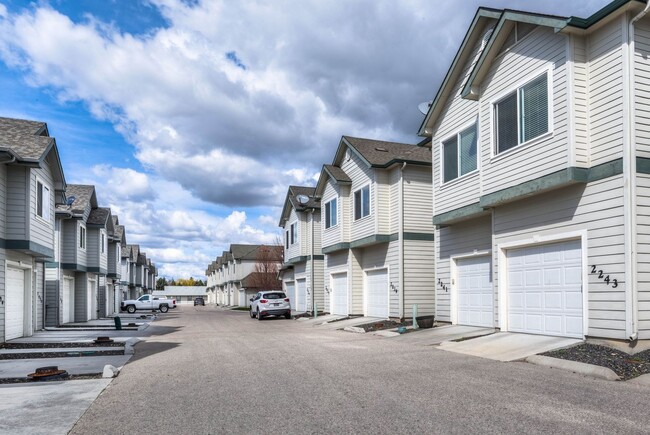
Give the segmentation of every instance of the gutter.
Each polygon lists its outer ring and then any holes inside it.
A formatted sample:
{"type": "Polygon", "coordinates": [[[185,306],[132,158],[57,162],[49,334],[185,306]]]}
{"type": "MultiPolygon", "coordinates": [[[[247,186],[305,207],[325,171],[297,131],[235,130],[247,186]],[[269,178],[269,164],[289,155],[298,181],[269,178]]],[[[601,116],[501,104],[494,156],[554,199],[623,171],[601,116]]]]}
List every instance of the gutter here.
{"type": "Polygon", "coordinates": [[[399,224],[398,232],[399,236],[399,265],[400,269],[399,278],[399,315],[400,319],[404,319],[405,312],[404,271],[404,179],[403,174],[407,163],[404,161],[400,169],[400,186],[399,193],[400,191],[399,199],[400,203],[399,224]]]}
{"type": "Polygon", "coordinates": [[[643,10],[629,22],[627,33],[628,42],[624,56],[626,56],[627,76],[627,82],[623,92],[627,99],[627,107],[624,106],[624,113],[627,108],[627,114],[622,114],[627,121],[625,127],[627,138],[623,150],[625,213],[625,220],[627,231],[625,231],[625,245],[626,251],[629,255],[629,261],[625,268],[627,283],[630,289],[626,293],[626,311],[628,312],[626,322],[626,330],[629,341],[636,341],[638,337],[638,291],[636,235],[637,231],[636,222],[636,137],[636,124],[633,116],[635,104],[635,88],[634,84],[635,76],[634,68],[635,64],[635,40],[634,36],[635,23],[647,15],[650,10],[650,2],[648,2],[643,10]]]}

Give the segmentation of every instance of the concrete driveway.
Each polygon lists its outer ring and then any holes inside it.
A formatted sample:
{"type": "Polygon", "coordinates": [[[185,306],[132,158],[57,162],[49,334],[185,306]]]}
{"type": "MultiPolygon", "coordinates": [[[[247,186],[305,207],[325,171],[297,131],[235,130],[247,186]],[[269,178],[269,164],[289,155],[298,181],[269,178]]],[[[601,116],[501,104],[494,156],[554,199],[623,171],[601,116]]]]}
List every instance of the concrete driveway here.
{"type": "Polygon", "coordinates": [[[445,341],[440,344],[439,349],[447,351],[480,357],[500,361],[514,361],[521,360],[529,356],[534,355],[552,350],[577,345],[583,340],[567,338],[505,332],[500,332],[493,334],[479,337],[464,341],[457,342],[453,341],[445,341]]]}

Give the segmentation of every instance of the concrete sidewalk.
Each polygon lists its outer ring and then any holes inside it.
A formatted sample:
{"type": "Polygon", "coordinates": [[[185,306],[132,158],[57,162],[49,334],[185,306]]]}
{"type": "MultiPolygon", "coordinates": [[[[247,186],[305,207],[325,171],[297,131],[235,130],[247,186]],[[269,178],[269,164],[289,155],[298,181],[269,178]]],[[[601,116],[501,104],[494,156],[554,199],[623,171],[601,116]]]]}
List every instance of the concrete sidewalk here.
{"type": "Polygon", "coordinates": [[[84,380],[53,382],[12,384],[0,385],[0,413],[3,417],[0,421],[0,434],[53,434],[58,435],[68,433],[77,421],[94,401],[109,384],[112,379],[98,379],[96,380],[84,380]]]}
{"type": "Polygon", "coordinates": [[[57,366],[61,370],[66,370],[70,375],[91,374],[102,374],[106,364],[119,368],[123,367],[133,355],[117,355],[115,356],[94,356],[51,358],[17,359],[0,360],[0,378],[25,378],[29,374],[35,372],[36,368],[50,366],[57,366]]]}
{"type": "Polygon", "coordinates": [[[345,320],[335,321],[318,325],[321,328],[334,330],[339,329],[343,329],[349,326],[356,326],[379,321],[386,320],[382,318],[368,317],[354,317],[345,320]]]}
{"type": "Polygon", "coordinates": [[[490,328],[456,325],[443,325],[428,329],[420,329],[400,336],[398,342],[427,346],[438,345],[443,342],[486,335],[494,333],[494,329],[490,328]]]}

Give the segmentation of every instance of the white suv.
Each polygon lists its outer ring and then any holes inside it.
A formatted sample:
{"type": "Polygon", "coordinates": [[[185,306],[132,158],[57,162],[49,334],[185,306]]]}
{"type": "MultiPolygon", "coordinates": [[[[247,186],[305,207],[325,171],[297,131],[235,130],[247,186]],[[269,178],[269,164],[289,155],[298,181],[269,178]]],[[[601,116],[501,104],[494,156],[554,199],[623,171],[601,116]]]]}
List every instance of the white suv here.
{"type": "Polygon", "coordinates": [[[255,297],[250,299],[251,303],[249,312],[251,318],[256,318],[261,321],[263,317],[272,315],[275,316],[283,316],[287,319],[291,319],[291,311],[290,300],[283,291],[262,291],[257,293],[255,297]]]}

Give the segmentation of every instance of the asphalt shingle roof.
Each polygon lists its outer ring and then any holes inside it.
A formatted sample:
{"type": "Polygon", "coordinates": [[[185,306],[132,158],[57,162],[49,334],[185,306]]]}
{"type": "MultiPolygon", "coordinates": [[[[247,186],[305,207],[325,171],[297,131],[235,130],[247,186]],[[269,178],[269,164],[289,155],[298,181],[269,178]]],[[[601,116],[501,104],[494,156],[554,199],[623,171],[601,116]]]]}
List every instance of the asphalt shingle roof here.
{"type": "Polygon", "coordinates": [[[374,167],[386,167],[394,163],[402,162],[424,164],[430,165],[432,161],[432,154],[430,148],[420,147],[416,145],[359,138],[343,136],[344,141],[345,141],[363,156],[364,159],[374,167]]]}
{"type": "Polygon", "coordinates": [[[332,165],[324,165],[325,170],[338,182],[351,182],[351,178],[339,167],[332,165]]]}
{"type": "Polygon", "coordinates": [[[314,199],[315,187],[293,186],[289,186],[288,196],[289,200],[293,206],[296,210],[300,210],[310,208],[320,208],[320,202],[314,199]],[[299,203],[296,197],[299,195],[304,195],[309,198],[308,202],[304,204],[299,203]]]}
{"type": "Polygon", "coordinates": [[[106,208],[95,208],[97,209],[92,209],[87,220],[87,223],[93,225],[105,225],[108,221],[108,217],[110,213],[110,209],[106,208]]]}
{"type": "Polygon", "coordinates": [[[83,213],[87,205],[93,206],[92,202],[92,198],[95,188],[93,185],[68,185],[66,189],[66,197],[74,196],[76,200],[72,203],[71,208],[74,213],[83,213]]]}
{"type": "Polygon", "coordinates": [[[0,117],[0,149],[9,150],[19,160],[36,161],[40,160],[45,152],[53,142],[53,138],[42,134],[47,132],[46,124],[42,122],[0,117]]]}

